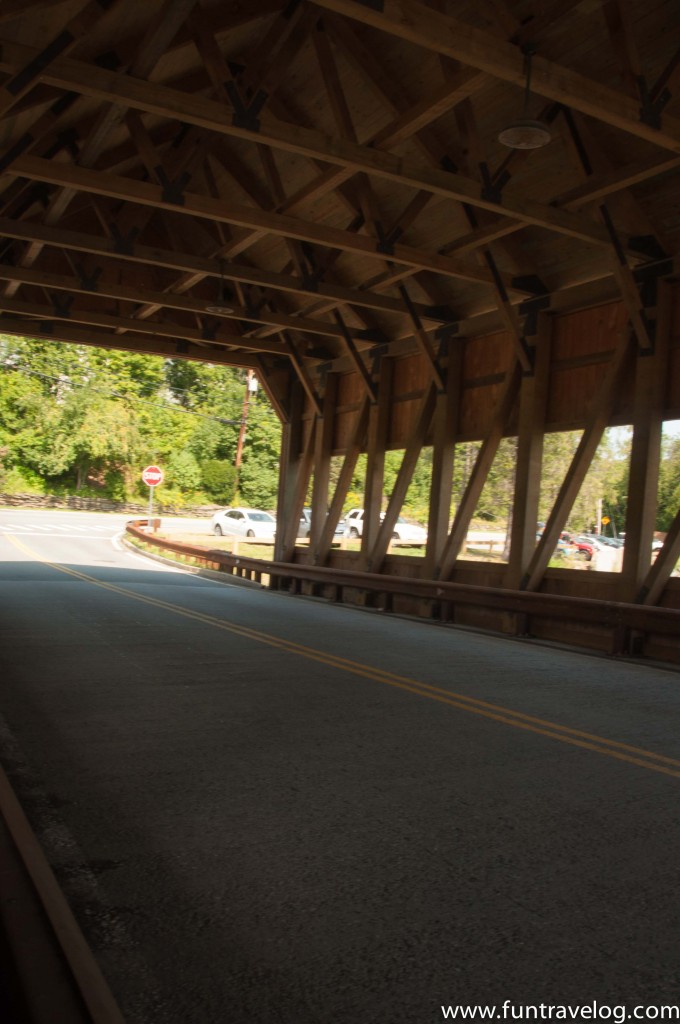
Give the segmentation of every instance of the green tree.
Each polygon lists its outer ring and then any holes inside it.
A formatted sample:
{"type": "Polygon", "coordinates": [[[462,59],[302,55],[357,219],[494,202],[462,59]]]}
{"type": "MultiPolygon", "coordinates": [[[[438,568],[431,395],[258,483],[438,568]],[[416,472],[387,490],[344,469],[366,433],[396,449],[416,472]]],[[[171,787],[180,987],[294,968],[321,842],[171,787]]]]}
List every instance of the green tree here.
{"type": "MultiPolygon", "coordinates": [[[[224,496],[230,490],[247,381],[244,370],[72,345],[0,336],[0,446],[3,452],[3,485],[24,489],[74,491],[88,489],[120,498],[139,498],[147,495],[140,475],[143,465],[158,461],[167,471],[166,494],[174,500],[212,500],[216,486],[224,496]],[[222,464],[221,483],[210,473],[205,487],[202,466],[214,460],[222,464]]],[[[280,426],[264,395],[251,396],[248,434],[243,454],[242,489],[245,500],[275,505],[280,451],[280,426]]]]}
{"type": "Polygon", "coordinates": [[[243,459],[238,478],[238,491],[244,504],[271,509],[276,507],[278,488],[281,442],[281,429],[279,421],[273,414],[270,407],[259,398],[250,404],[243,459]]]}
{"type": "Polygon", "coordinates": [[[167,482],[169,486],[173,486],[183,492],[194,492],[200,487],[201,479],[201,469],[196,459],[188,450],[184,449],[168,455],[167,464],[167,482]]]}
{"type": "Polygon", "coordinates": [[[664,438],[662,464],[661,462],[658,498],[657,530],[667,533],[680,509],[680,437],[664,438]]]}
{"type": "Polygon", "coordinates": [[[209,459],[201,464],[201,475],[203,487],[211,498],[223,504],[229,504],[233,502],[237,483],[237,472],[235,467],[232,463],[218,459],[209,459]]]}

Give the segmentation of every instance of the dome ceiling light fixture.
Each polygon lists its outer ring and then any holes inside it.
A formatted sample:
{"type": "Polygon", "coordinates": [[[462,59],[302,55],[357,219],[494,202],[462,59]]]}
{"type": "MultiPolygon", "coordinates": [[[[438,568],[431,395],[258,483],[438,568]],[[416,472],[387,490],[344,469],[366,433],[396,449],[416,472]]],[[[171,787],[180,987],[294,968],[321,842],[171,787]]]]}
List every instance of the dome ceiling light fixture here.
{"type": "Polygon", "coordinates": [[[534,44],[528,44],[523,50],[525,56],[527,73],[522,116],[517,120],[507,125],[498,135],[498,141],[510,149],[525,150],[541,148],[551,141],[551,133],[547,126],[542,122],[528,117],[531,77],[531,61],[536,49],[534,44]]]}
{"type": "Polygon", "coordinates": [[[221,315],[229,315],[235,312],[234,307],[230,305],[231,297],[225,283],[223,261],[220,261],[220,275],[218,293],[216,303],[205,306],[205,311],[212,314],[221,315]]]}

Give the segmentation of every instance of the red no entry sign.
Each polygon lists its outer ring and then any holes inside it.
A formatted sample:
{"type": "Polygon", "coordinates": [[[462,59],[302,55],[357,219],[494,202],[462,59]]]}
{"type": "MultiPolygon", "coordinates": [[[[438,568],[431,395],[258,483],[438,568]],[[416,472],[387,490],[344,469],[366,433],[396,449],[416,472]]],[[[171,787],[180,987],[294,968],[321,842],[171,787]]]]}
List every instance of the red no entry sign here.
{"type": "Polygon", "coordinates": [[[163,482],[164,476],[163,471],[157,466],[152,465],[145,468],[142,473],[142,479],[145,484],[149,486],[155,486],[159,485],[163,482]]]}

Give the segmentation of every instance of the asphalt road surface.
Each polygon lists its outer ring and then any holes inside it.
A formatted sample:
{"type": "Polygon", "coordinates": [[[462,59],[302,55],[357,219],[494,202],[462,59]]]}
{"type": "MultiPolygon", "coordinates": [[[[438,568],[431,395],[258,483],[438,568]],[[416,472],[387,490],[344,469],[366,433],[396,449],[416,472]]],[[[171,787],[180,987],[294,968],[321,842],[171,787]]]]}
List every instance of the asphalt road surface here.
{"type": "Polygon", "coordinates": [[[0,510],[0,750],[3,762],[128,1021],[161,1024],[431,1024],[485,1007],[491,1019],[550,1019],[566,1019],[558,1007],[590,1006],[587,1019],[662,1019],[648,1009],[679,1004],[680,677],[676,671],[599,658],[214,581],[145,560],[120,544],[122,517],[0,510]]]}

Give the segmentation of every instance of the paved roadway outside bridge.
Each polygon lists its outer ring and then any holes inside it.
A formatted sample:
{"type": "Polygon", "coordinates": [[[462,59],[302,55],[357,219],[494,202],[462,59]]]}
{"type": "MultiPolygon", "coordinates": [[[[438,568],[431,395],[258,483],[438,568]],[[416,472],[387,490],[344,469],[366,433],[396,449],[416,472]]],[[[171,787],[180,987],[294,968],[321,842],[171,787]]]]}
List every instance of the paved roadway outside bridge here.
{"type": "Polygon", "coordinates": [[[680,1004],[678,888],[680,821],[679,673],[261,591],[245,584],[215,581],[146,560],[126,550],[117,537],[125,517],[0,510],[0,756],[128,1021],[144,1024],[430,1024],[446,1019],[440,1007],[498,1004],[498,1020],[526,1006],[599,1005],[615,1020],[618,1009],[680,1004]]]}

